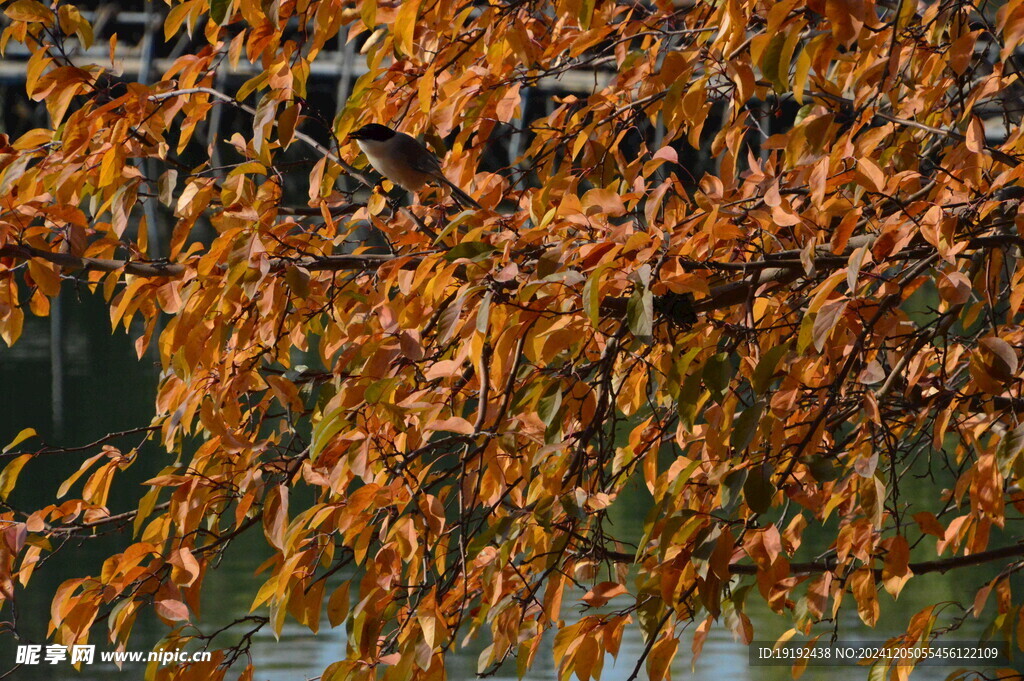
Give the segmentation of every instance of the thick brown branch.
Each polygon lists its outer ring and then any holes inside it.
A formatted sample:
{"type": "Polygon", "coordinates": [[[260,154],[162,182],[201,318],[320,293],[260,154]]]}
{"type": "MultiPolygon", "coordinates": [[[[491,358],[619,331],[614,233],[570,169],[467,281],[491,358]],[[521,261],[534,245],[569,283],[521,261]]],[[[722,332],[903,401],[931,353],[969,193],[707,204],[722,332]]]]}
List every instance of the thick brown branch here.
{"type": "Polygon", "coordinates": [[[123,269],[126,273],[145,277],[177,277],[184,273],[185,267],[181,264],[142,262],[112,259],[106,259],[76,256],[68,253],[50,252],[26,245],[16,245],[10,244],[0,248],[0,257],[9,257],[19,259],[41,259],[69,269],[111,272],[123,269]]]}
{"type": "MultiPolygon", "coordinates": [[[[907,567],[917,576],[934,572],[943,573],[953,569],[979,565],[1009,558],[1024,557],[1024,544],[1016,544],[968,555],[911,563],[907,567]]],[[[836,561],[830,560],[791,563],[788,568],[791,575],[805,575],[818,574],[831,571],[836,568],[836,561]]],[[[754,565],[735,563],[729,566],[729,572],[738,575],[757,575],[758,567],[754,565]]],[[[631,553],[604,551],[602,556],[616,562],[634,563],[637,557],[631,553]]],[[[876,578],[881,578],[881,568],[875,568],[876,578]]]]}

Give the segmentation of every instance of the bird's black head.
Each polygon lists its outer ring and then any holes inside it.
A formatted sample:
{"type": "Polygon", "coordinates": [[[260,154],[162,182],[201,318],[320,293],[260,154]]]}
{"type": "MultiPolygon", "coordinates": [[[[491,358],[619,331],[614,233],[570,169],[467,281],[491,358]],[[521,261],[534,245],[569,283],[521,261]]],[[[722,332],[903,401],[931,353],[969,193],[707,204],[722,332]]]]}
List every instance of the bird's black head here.
{"type": "Polygon", "coordinates": [[[386,141],[395,135],[395,131],[383,125],[372,123],[350,133],[349,138],[357,140],[386,141]]]}

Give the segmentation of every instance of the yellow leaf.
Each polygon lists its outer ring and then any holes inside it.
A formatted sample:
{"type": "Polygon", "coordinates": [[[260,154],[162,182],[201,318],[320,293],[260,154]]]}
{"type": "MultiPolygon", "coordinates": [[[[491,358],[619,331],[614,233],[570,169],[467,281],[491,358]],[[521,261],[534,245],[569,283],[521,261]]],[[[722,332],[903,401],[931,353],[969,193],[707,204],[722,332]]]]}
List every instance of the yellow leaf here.
{"type": "Polygon", "coordinates": [[[360,17],[367,29],[374,29],[376,26],[376,14],[377,4],[376,0],[363,0],[360,6],[360,17]]]}
{"type": "Polygon", "coordinates": [[[56,497],[60,498],[67,494],[72,485],[98,460],[102,457],[106,456],[106,452],[101,452],[89,458],[80,465],[79,469],[63,482],[58,489],[56,497]]]}
{"type": "Polygon", "coordinates": [[[844,280],[846,275],[845,271],[840,271],[833,274],[820,284],[817,289],[815,294],[807,308],[806,314],[816,313],[824,304],[840,282],[844,280]]]}
{"type": "Polygon", "coordinates": [[[43,128],[35,128],[25,133],[15,141],[12,145],[14,149],[21,151],[33,149],[53,141],[54,135],[53,131],[43,128]]]}
{"type": "Polygon", "coordinates": [[[187,2],[172,7],[168,13],[164,23],[164,28],[165,40],[168,41],[178,32],[188,13],[192,8],[192,4],[187,2]]]}
{"type": "Polygon", "coordinates": [[[0,326],[0,336],[9,347],[20,337],[24,319],[24,312],[19,308],[12,308],[9,313],[0,326]]]}
{"type": "Polygon", "coordinates": [[[421,112],[425,114],[429,114],[435,91],[435,66],[432,62],[424,74],[419,80],[418,85],[418,99],[421,112]]]}
{"type": "Polygon", "coordinates": [[[658,681],[669,678],[669,672],[671,663],[675,655],[678,644],[678,640],[670,635],[666,634],[654,644],[647,662],[648,678],[652,681],[658,681]]]}
{"type": "Polygon", "coordinates": [[[799,104],[803,105],[804,101],[804,92],[811,64],[811,56],[805,47],[800,53],[797,59],[794,76],[793,85],[793,93],[796,100],[799,104]]]}
{"type": "Polygon", "coordinates": [[[21,431],[18,434],[1,452],[5,454],[12,449],[25,440],[38,434],[33,428],[26,428],[21,431]]]}
{"type": "Polygon", "coordinates": [[[421,0],[408,0],[401,3],[394,23],[395,43],[396,51],[405,56],[413,55],[414,36],[421,0]]]}
{"type": "Polygon", "coordinates": [[[119,168],[117,151],[115,147],[111,147],[104,155],[101,164],[99,181],[98,186],[103,187],[108,186],[114,182],[115,176],[121,168],[119,168]]]}
{"type": "Polygon", "coordinates": [[[14,488],[18,477],[25,464],[33,457],[29,454],[24,454],[13,459],[0,473],[0,500],[6,501],[9,495],[14,488]]]}
{"type": "Polygon", "coordinates": [[[52,26],[54,19],[53,13],[49,10],[41,3],[34,0],[18,0],[6,8],[5,14],[14,21],[35,22],[43,23],[48,26],[52,26]]]}

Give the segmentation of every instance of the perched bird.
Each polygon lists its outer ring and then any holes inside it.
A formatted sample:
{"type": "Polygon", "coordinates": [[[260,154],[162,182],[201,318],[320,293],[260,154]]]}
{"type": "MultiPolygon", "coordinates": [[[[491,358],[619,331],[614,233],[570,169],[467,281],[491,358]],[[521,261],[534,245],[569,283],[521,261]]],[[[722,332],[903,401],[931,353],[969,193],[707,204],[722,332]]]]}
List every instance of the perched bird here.
{"type": "Polygon", "coordinates": [[[471,206],[480,210],[480,204],[444,176],[439,159],[416,139],[404,133],[393,130],[383,125],[371,123],[351,133],[348,138],[356,140],[359,147],[366,155],[372,167],[393,183],[411,192],[417,191],[432,180],[440,183],[448,187],[457,203],[463,206],[471,206]]]}

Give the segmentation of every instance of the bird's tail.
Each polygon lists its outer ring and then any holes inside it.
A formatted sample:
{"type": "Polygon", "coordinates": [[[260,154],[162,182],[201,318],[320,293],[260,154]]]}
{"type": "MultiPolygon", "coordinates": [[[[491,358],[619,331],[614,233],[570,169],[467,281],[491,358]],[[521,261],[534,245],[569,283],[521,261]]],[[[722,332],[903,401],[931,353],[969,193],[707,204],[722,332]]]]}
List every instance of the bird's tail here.
{"type": "Polygon", "coordinates": [[[477,201],[456,185],[445,177],[442,176],[438,179],[450,189],[454,200],[464,208],[471,207],[479,210],[483,208],[477,201]]]}

